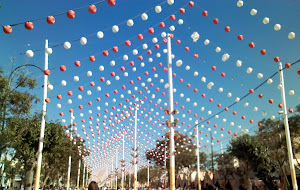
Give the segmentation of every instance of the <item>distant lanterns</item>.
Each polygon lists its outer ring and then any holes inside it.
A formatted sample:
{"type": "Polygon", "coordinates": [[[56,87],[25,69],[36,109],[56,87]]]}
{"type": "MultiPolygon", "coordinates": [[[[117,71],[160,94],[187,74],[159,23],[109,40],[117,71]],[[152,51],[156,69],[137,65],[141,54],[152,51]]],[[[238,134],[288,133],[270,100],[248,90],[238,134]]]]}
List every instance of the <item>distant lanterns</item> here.
{"type": "Polygon", "coordinates": [[[93,14],[96,13],[97,9],[97,7],[96,6],[92,4],[92,6],[91,4],[88,8],[89,12],[93,14]]]}
{"type": "Polygon", "coordinates": [[[55,23],[55,18],[52,16],[48,16],[47,19],[47,23],[51,25],[55,23]]]}
{"type": "Polygon", "coordinates": [[[73,10],[69,10],[67,13],[67,17],[70,19],[76,18],[75,17],[75,12],[73,10]]]}
{"type": "Polygon", "coordinates": [[[32,30],[34,28],[34,24],[30,21],[26,21],[28,22],[25,22],[25,28],[28,30],[32,30]]]}
{"type": "Polygon", "coordinates": [[[32,58],[34,56],[34,52],[31,50],[27,50],[26,52],[26,56],[30,58],[32,58]]]}

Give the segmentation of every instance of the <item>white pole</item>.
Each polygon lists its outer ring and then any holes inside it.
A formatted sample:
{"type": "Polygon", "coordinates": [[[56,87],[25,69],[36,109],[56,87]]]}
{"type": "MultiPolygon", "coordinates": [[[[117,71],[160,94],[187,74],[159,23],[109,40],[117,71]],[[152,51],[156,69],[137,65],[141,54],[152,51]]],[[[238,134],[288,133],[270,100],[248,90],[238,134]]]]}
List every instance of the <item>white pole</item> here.
{"type": "Polygon", "coordinates": [[[283,105],[282,109],[283,109],[284,122],[285,126],[286,142],[287,142],[288,155],[290,167],[291,177],[292,178],[293,190],[297,190],[298,189],[296,177],[295,170],[293,155],[292,147],[291,142],[289,126],[287,114],[286,102],[285,93],[284,79],[282,67],[282,63],[280,61],[279,63],[279,72],[280,76],[281,92],[282,105],[283,105]]]}
{"type": "Polygon", "coordinates": [[[83,167],[84,165],[83,172],[83,177],[82,188],[86,187],[85,186],[85,168],[86,170],[85,166],[86,168],[84,161],[83,162],[83,167]]]}
{"type": "Polygon", "coordinates": [[[134,157],[135,155],[134,160],[134,190],[138,189],[137,188],[137,158],[136,160],[137,152],[137,111],[138,107],[136,105],[135,110],[135,124],[134,129],[135,127],[134,138],[134,157]]]}
{"type": "Polygon", "coordinates": [[[164,164],[165,174],[164,185],[164,189],[168,188],[167,187],[166,182],[167,174],[166,161],[166,156],[167,146],[165,143],[164,157],[164,164]]]}
{"type": "Polygon", "coordinates": [[[195,123],[196,125],[196,130],[197,136],[196,136],[197,138],[196,143],[197,143],[196,147],[197,161],[197,173],[198,185],[198,189],[201,190],[201,182],[200,173],[201,175],[200,171],[201,173],[200,168],[200,157],[199,153],[200,149],[199,142],[199,132],[198,121],[197,119],[195,123]]]}
{"type": "Polygon", "coordinates": [[[175,167],[174,142],[174,127],[173,129],[174,118],[172,112],[173,114],[173,86],[172,67],[171,46],[171,41],[170,34],[168,34],[167,42],[168,56],[168,72],[169,90],[169,108],[171,113],[170,116],[171,127],[170,128],[170,190],[175,190],[175,167]]]}
{"type": "MultiPolygon", "coordinates": [[[[71,155],[69,155],[68,169],[67,180],[67,186],[66,190],[69,190],[70,184],[70,180],[71,166],[71,155]]],[[[73,139],[72,135],[73,123],[73,112],[71,112],[71,125],[70,138],[71,142],[73,139]]]]}
{"type": "Polygon", "coordinates": [[[147,173],[147,187],[150,188],[150,182],[149,184],[150,180],[150,173],[149,169],[150,171],[149,167],[150,163],[149,162],[150,162],[148,159],[148,164],[147,173]]]}
{"type": "MultiPolygon", "coordinates": [[[[125,155],[124,151],[125,147],[125,141],[124,136],[125,136],[123,133],[123,149],[122,154],[123,152],[122,160],[122,164],[125,164],[124,160],[125,162],[125,155]]],[[[121,185],[121,189],[124,190],[124,178],[125,166],[120,168],[122,168],[122,178],[121,185]]]]}
{"type": "Polygon", "coordinates": [[[81,162],[80,158],[79,160],[78,172],[77,183],[77,189],[79,189],[80,175],[81,162]]]}
{"type": "Polygon", "coordinates": [[[116,174],[115,172],[116,177],[115,175],[115,181],[116,179],[115,183],[116,187],[115,185],[116,189],[117,190],[118,189],[117,186],[118,170],[117,166],[118,162],[117,159],[118,161],[118,148],[116,151],[116,161],[115,170],[116,174]]]}
{"type": "MultiPolygon", "coordinates": [[[[43,98],[42,115],[41,128],[39,142],[38,153],[37,166],[36,171],[35,186],[34,184],[35,190],[38,190],[39,188],[40,175],[41,171],[42,159],[42,155],[44,138],[45,126],[45,120],[47,104],[45,100],[47,97],[47,91],[48,75],[45,75],[44,73],[44,79],[43,94],[43,98]]],[[[48,53],[47,55],[46,50],[48,47],[48,41],[46,38],[45,43],[45,61],[44,70],[47,70],[48,68],[48,53]]]]}

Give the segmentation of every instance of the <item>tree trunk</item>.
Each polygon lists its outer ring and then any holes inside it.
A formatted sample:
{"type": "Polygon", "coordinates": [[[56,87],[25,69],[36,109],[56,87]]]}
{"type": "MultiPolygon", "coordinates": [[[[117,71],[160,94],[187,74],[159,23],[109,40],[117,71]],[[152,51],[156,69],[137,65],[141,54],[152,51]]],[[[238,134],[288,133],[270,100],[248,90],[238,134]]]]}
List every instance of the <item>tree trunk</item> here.
{"type": "Polygon", "coordinates": [[[24,186],[24,190],[32,190],[32,185],[33,179],[34,169],[33,165],[29,166],[24,168],[27,168],[25,175],[24,186]]]}

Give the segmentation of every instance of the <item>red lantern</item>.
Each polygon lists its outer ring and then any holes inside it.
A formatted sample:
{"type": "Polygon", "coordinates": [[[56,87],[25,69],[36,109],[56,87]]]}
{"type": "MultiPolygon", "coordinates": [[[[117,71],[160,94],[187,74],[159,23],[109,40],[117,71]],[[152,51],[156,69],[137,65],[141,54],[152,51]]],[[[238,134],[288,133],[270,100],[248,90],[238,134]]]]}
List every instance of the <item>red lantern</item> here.
{"type": "Polygon", "coordinates": [[[255,46],[254,42],[250,42],[249,45],[250,48],[254,48],[255,46]]]}
{"type": "Polygon", "coordinates": [[[228,131],[228,134],[231,134],[231,131],[228,131]]]}
{"type": "Polygon", "coordinates": [[[68,91],[68,95],[71,96],[73,95],[72,91],[68,91]]]}
{"type": "Polygon", "coordinates": [[[273,103],[273,99],[269,99],[269,103],[272,104],[273,103]]]}
{"type": "Polygon", "coordinates": [[[299,76],[300,74],[300,70],[299,68],[297,72],[298,74],[299,76]]]}
{"type": "Polygon", "coordinates": [[[293,113],[293,109],[291,108],[287,111],[289,111],[289,113],[293,113]]]}
{"type": "Polygon", "coordinates": [[[151,34],[155,33],[154,32],[154,27],[153,29],[152,27],[148,29],[148,32],[151,34]]]}
{"type": "Polygon", "coordinates": [[[225,32],[230,32],[230,27],[228,26],[225,27],[225,32]]]}
{"type": "Polygon", "coordinates": [[[185,9],[184,8],[180,8],[179,10],[180,14],[184,14],[185,13],[185,9]]]}
{"type": "Polygon", "coordinates": [[[26,21],[28,22],[25,22],[25,28],[28,30],[30,30],[34,28],[34,24],[30,21],[26,21]]]}
{"type": "Polygon", "coordinates": [[[259,94],[258,97],[261,98],[263,97],[263,94],[259,94]]]}
{"type": "Polygon", "coordinates": [[[245,116],[240,117],[243,119],[245,119],[245,116]]]}
{"type": "Polygon", "coordinates": [[[266,50],[264,49],[263,48],[260,52],[261,55],[265,55],[266,54],[266,50]]]}
{"type": "Polygon", "coordinates": [[[47,19],[47,23],[52,25],[53,24],[55,23],[55,18],[52,16],[48,16],[47,19]]]}
{"type": "Polygon", "coordinates": [[[249,92],[250,93],[254,93],[254,89],[250,89],[249,92]]]}
{"type": "Polygon", "coordinates": [[[50,70],[46,69],[48,70],[44,70],[44,74],[46,75],[50,75],[50,70]]]}
{"type": "Polygon", "coordinates": [[[202,14],[202,16],[206,17],[208,14],[208,12],[207,11],[203,11],[202,14]]]}
{"type": "Polygon", "coordinates": [[[97,7],[96,6],[92,4],[92,6],[91,4],[88,8],[89,12],[93,14],[96,13],[97,9],[97,7]]]}
{"type": "Polygon", "coordinates": [[[62,97],[62,95],[57,95],[57,99],[61,99],[62,97]]]}
{"type": "Polygon", "coordinates": [[[219,104],[217,104],[218,107],[222,107],[221,106],[220,102],[219,104]]]}
{"type": "Polygon", "coordinates": [[[210,98],[209,101],[212,102],[213,102],[213,98],[210,98]]]}
{"type": "Polygon", "coordinates": [[[170,20],[175,20],[176,16],[175,18],[175,15],[171,15],[170,18],[170,20]]]}
{"type": "Polygon", "coordinates": [[[89,59],[92,63],[93,62],[95,61],[95,56],[90,56],[89,59]]]}
{"type": "Polygon", "coordinates": [[[218,24],[219,22],[219,21],[216,17],[213,21],[214,24],[218,24]]]}
{"type": "Polygon", "coordinates": [[[51,102],[50,101],[50,98],[46,98],[45,101],[47,103],[51,102]]]}
{"type": "Polygon", "coordinates": [[[116,46],[114,46],[112,50],[114,51],[112,52],[116,52],[114,53],[118,52],[118,47],[116,46]]]}
{"type": "Polygon", "coordinates": [[[275,63],[276,62],[280,61],[280,58],[276,56],[274,59],[275,63]]]}
{"type": "Polygon", "coordinates": [[[227,107],[226,106],[224,110],[227,111],[230,109],[227,107]]]}
{"type": "Polygon", "coordinates": [[[214,72],[216,70],[216,66],[212,66],[211,70],[212,69],[214,72]]]}
{"type": "Polygon", "coordinates": [[[165,27],[165,23],[164,22],[160,22],[159,26],[162,28],[165,27]]]}
{"type": "Polygon", "coordinates": [[[155,49],[159,49],[160,46],[158,45],[160,44],[156,44],[155,47],[155,49]]]}
{"type": "Polygon", "coordinates": [[[190,1],[188,5],[191,7],[195,6],[194,5],[194,2],[192,1],[190,1]]]}
{"type": "Polygon", "coordinates": [[[194,54],[194,58],[197,59],[198,58],[198,54],[194,54]]]}
{"type": "Polygon", "coordinates": [[[243,40],[243,36],[241,35],[239,35],[238,38],[238,40],[243,40]]]}
{"type": "Polygon", "coordinates": [[[239,134],[235,133],[234,132],[234,136],[237,136],[239,134]]]}
{"type": "Polygon", "coordinates": [[[221,74],[221,77],[225,77],[225,73],[223,71],[221,74]]]}
{"type": "Polygon", "coordinates": [[[185,47],[185,51],[189,51],[189,47],[185,47]]]}
{"type": "Polygon", "coordinates": [[[108,4],[111,6],[114,6],[116,4],[116,0],[108,0],[108,4]]]}
{"type": "Polygon", "coordinates": [[[104,50],[103,53],[104,56],[108,56],[109,54],[110,53],[106,50],[104,50]]]}
{"type": "Polygon", "coordinates": [[[285,68],[290,68],[291,66],[291,64],[290,63],[286,63],[285,66],[285,68]]]}
{"type": "Polygon", "coordinates": [[[262,125],[262,123],[258,123],[258,127],[261,127],[262,125]]]}
{"type": "Polygon", "coordinates": [[[7,25],[3,27],[3,30],[6,34],[10,34],[12,31],[12,27],[9,25],[7,25]]]}
{"type": "Polygon", "coordinates": [[[60,68],[61,71],[65,71],[66,70],[66,66],[65,65],[61,65],[60,68]]]}
{"type": "Polygon", "coordinates": [[[130,46],[131,45],[131,41],[130,40],[126,40],[125,43],[126,46],[130,46]]]}
{"type": "Polygon", "coordinates": [[[75,65],[76,67],[80,67],[81,64],[80,61],[75,61],[75,65]]]}
{"type": "Polygon", "coordinates": [[[67,17],[70,19],[76,18],[75,17],[75,12],[73,10],[69,10],[67,13],[67,17]]]}
{"type": "Polygon", "coordinates": [[[143,40],[143,35],[142,34],[138,34],[138,40],[143,40]]]}
{"type": "Polygon", "coordinates": [[[248,122],[252,123],[255,121],[251,120],[248,122]]]}
{"type": "Polygon", "coordinates": [[[238,113],[235,111],[234,110],[233,115],[236,115],[238,113]]]}
{"type": "Polygon", "coordinates": [[[59,115],[62,116],[65,114],[62,112],[60,112],[59,115]]]}

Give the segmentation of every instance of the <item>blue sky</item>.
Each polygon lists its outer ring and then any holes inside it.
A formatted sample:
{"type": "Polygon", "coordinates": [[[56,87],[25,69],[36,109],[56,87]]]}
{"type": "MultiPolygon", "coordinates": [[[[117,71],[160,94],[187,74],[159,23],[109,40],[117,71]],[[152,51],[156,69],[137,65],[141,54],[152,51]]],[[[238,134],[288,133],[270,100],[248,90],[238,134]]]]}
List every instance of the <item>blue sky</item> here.
{"type": "MultiPolygon", "coordinates": [[[[182,109],[178,106],[180,123],[184,120],[185,124],[176,129],[182,133],[189,129],[187,125],[193,125],[195,121],[193,114],[197,113],[197,120],[201,117],[205,119],[215,114],[234,102],[236,97],[241,97],[265,80],[278,69],[278,64],[273,61],[274,56],[279,56],[284,64],[298,60],[300,47],[299,38],[300,26],[296,23],[300,18],[300,1],[267,0],[262,2],[257,0],[244,2],[245,6],[238,8],[234,0],[226,1],[208,0],[202,1],[196,0],[193,8],[187,6],[188,1],[178,0],[171,6],[166,3],[162,4],[162,12],[158,14],[152,9],[148,13],[148,21],[143,21],[139,15],[163,2],[158,0],[146,1],[135,0],[125,1],[117,0],[116,6],[111,7],[105,3],[96,5],[98,10],[95,14],[90,14],[86,8],[76,11],[76,17],[70,21],[65,14],[56,17],[55,25],[50,25],[44,20],[34,22],[34,29],[30,31],[26,30],[23,25],[13,27],[13,32],[9,35],[1,33],[1,45],[0,60],[4,70],[8,70],[9,57],[16,57],[16,66],[21,65],[27,62],[43,67],[44,59],[43,51],[35,52],[33,59],[19,53],[25,53],[28,49],[35,50],[43,49],[45,39],[49,39],[49,47],[103,31],[105,37],[99,40],[96,35],[87,38],[87,44],[83,46],[78,41],[72,42],[72,49],[66,50],[63,46],[53,47],[53,54],[49,55],[50,81],[54,86],[54,90],[48,93],[52,101],[48,105],[47,117],[52,120],[63,119],[70,120],[68,110],[73,107],[79,135],[86,137],[82,132],[81,119],[86,119],[85,127],[87,132],[91,137],[88,123],[89,117],[93,116],[92,124],[95,134],[97,113],[101,113],[99,120],[101,132],[100,146],[103,138],[105,143],[108,130],[102,133],[105,109],[116,114],[117,110],[112,110],[112,106],[122,109],[117,103],[127,104],[125,99],[135,100],[130,96],[147,97],[141,109],[145,108],[143,115],[147,112],[151,112],[151,116],[157,112],[156,118],[163,116],[167,117],[157,108],[163,106],[163,102],[167,102],[168,90],[164,87],[167,82],[167,73],[163,71],[163,67],[167,67],[167,58],[163,51],[167,44],[162,42],[161,32],[170,32],[169,27],[174,24],[175,29],[173,33],[175,37],[172,41],[172,53],[176,56],[173,60],[174,84],[174,100],[186,108],[182,109]],[[136,16],[133,27],[129,27],[125,24],[119,25],[119,33],[112,33],[111,27],[136,16]],[[200,34],[200,38],[195,44],[190,37],[195,30],[200,34]],[[153,53],[149,56],[141,46],[146,42],[153,53]],[[160,47],[157,51],[151,40],[156,36],[160,47]],[[288,39],[288,34],[291,30],[296,33],[296,38],[292,40],[288,39]],[[99,81],[100,76],[111,81],[111,86],[99,81]],[[223,62],[221,56],[227,52],[230,56],[229,61],[223,62]],[[283,27],[279,32],[272,29],[277,22],[283,27]],[[251,7],[258,10],[257,16],[250,16],[251,7]],[[262,19],[266,16],[270,18],[270,23],[264,26],[262,19]],[[121,78],[117,81],[109,75],[112,71],[121,78]],[[140,66],[139,55],[143,55],[145,67],[140,66]],[[88,60],[89,56],[98,54],[94,63],[88,60]],[[124,72],[120,71],[120,66],[125,66],[128,77],[124,77],[124,72]],[[102,56],[102,51],[110,48],[108,57],[102,56]],[[112,52],[111,48],[116,45],[120,48],[118,53],[112,52]],[[130,61],[135,61],[136,72],[132,71],[133,66],[128,65],[130,61]],[[164,20],[166,27],[162,29],[156,25],[164,20]],[[215,26],[212,22],[213,18],[218,18],[221,22],[215,26]],[[154,27],[155,33],[150,35],[147,31],[149,27],[154,27]],[[132,45],[126,48],[124,42],[130,38],[132,45]],[[62,73],[59,69],[60,65],[66,65],[67,70],[62,73]],[[74,67],[75,60],[81,60],[81,67],[74,67]],[[182,67],[177,67],[175,63],[179,59],[183,61],[182,67]],[[262,48],[267,49],[267,54],[263,56],[259,53],[262,48]],[[236,67],[236,60],[241,60],[244,64],[240,67],[236,67]],[[149,95],[141,85],[143,82],[150,90],[149,95]],[[185,14],[179,14],[178,10],[182,7],[186,8],[185,14]],[[236,40],[239,33],[245,37],[243,41],[236,40]],[[208,11],[208,17],[201,16],[203,9],[208,11]],[[247,47],[250,42],[255,42],[255,49],[247,47]],[[67,80],[67,86],[63,87],[60,84],[61,80],[67,80]],[[210,90],[206,87],[209,82],[213,82],[214,86],[210,90]],[[176,20],[172,21],[168,18],[172,14],[176,14],[176,20]],[[254,68],[251,74],[245,73],[248,67],[254,68]],[[163,101],[157,107],[153,107],[159,98],[163,101]],[[137,35],[141,33],[144,37],[143,41],[138,40],[137,35]],[[230,26],[231,32],[224,32],[225,26],[230,26]],[[117,64],[113,67],[108,65],[113,59],[117,64]],[[149,103],[152,94],[156,94],[153,103],[149,103]],[[202,43],[209,38],[210,44],[206,46],[202,43]],[[217,46],[223,50],[219,53],[214,52],[217,46]],[[138,55],[132,55],[133,48],[138,50],[138,55]],[[123,60],[123,54],[129,55],[128,61],[123,60]],[[177,24],[178,19],[183,19],[184,25],[177,24]],[[92,77],[87,77],[86,71],[92,71],[92,77]],[[264,74],[262,79],[256,78],[258,73],[264,74]],[[179,39],[183,42],[179,46],[174,42],[179,39]],[[94,88],[89,85],[90,81],[96,82],[94,88]],[[73,76],[79,76],[80,80],[75,82],[73,76]],[[60,100],[55,99],[58,94],[64,97],[60,100]],[[99,71],[100,64],[104,66],[104,71],[99,71]],[[201,77],[206,77],[206,83],[201,82],[201,77]],[[84,86],[84,91],[79,91],[78,86],[84,86]],[[73,96],[66,95],[69,90],[73,92],[73,96]],[[87,96],[87,90],[91,90],[92,96],[87,96]],[[220,76],[221,72],[226,72],[225,78],[220,76]],[[183,51],[186,46],[190,48],[189,52],[183,51]],[[192,58],[195,53],[199,55],[198,59],[192,58]],[[82,100],[76,99],[79,94],[83,96],[82,100]],[[59,116],[59,112],[65,112],[64,117],[59,116]],[[216,71],[211,70],[212,65],[217,67],[216,71]],[[221,87],[225,90],[221,93],[217,90],[221,87]],[[62,105],[61,109],[56,108],[57,103],[62,105]],[[110,97],[106,98],[104,93],[110,93],[110,97]],[[93,105],[88,107],[88,101],[92,101],[93,105]],[[195,71],[199,73],[198,77],[193,76],[195,71]],[[126,85],[126,90],[121,89],[121,85],[126,85]],[[208,102],[208,98],[213,98],[213,103],[208,102]],[[83,110],[78,109],[78,105],[83,105],[83,110]],[[67,103],[68,98],[72,100],[72,104],[67,103]],[[153,62],[148,62],[149,57],[153,58],[153,62]],[[135,81],[133,85],[128,84],[131,80],[135,81]],[[96,90],[97,86],[101,86],[101,91],[96,90]],[[115,89],[119,90],[117,94],[112,93],[115,89]],[[227,93],[232,93],[232,97],[228,98],[227,93]],[[162,67],[157,66],[159,62],[163,63],[162,67]],[[148,76],[144,75],[145,70],[149,72],[148,76]],[[194,87],[198,89],[197,93],[193,92],[194,87]],[[200,97],[202,93],[206,94],[205,98],[200,97]],[[97,97],[101,98],[100,102],[95,101],[97,97]],[[222,104],[221,108],[216,107],[218,103],[222,104]],[[102,107],[100,111],[96,110],[98,106],[102,107]],[[79,117],[81,113],[85,114],[83,118],[79,117]],[[136,80],[139,75],[143,80],[136,80]],[[191,84],[190,88],[186,87],[187,83],[191,84]],[[143,95],[137,94],[140,89],[143,95]],[[150,83],[154,83],[154,87],[150,87],[150,83]],[[186,98],[190,98],[190,102],[186,102],[186,98]],[[197,102],[197,106],[193,106],[193,102],[197,102]],[[88,114],[88,110],[92,110],[92,114],[88,114]],[[183,77],[183,83],[178,82],[183,77]],[[119,98],[122,93],[125,98],[119,98]],[[105,107],[105,101],[110,105],[105,107]],[[213,113],[208,116],[208,110],[213,113]],[[157,53],[162,54],[158,59],[157,53]],[[190,70],[185,69],[188,64],[190,70]],[[156,79],[153,74],[159,75],[156,79]],[[161,92],[167,93],[164,97],[161,92]],[[139,90],[134,90],[135,85],[139,90]],[[158,86],[160,91],[155,91],[158,86]],[[184,97],[179,97],[182,92],[184,97]],[[201,107],[206,108],[202,112],[201,107]],[[150,70],[155,67],[155,71],[150,70]],[[151,82],[146,81],[151,78],[151,82]],[[164,82],[160,83],[161,78],[164,82]]],[[[213,128],[213,124],[217,124],[215,139],[220,139],[225,145],[230,141],[230,136],[227,131],[241,133],[237,126],[241,125],[243,129],[249,129],[251,133],[257,129],[257,122],[263,118],[262,111],[268,112],[266,117],[278,116],[278,105],[281,101],[280,92],[277,88],[279,81],[279,75],[275,75],[273,84],[266,84],[251,95],[231,108],[228,112],[222,113],[218,119],[213,118],[207,127],[213,128]],[[275,99],[272,105],[268,103],[268,99],[275,99]],[[261,99],[257,98],[259,93],[265,96],[261,99]],[[243,107],[245,102],[249,103],[248,108],[243,107]],[[254,112],[253,107],[258,107],[258,111],[254,112]],[[232,115],[233,110],[237,112],[236,116],[232,115]],[[245,120],[240,119],[242,115],[246,116],[245,120]],[[253,124],[248,123],[250,119],[254,120],[253,124]],[[219,131],[221,127],[225,128],[224,132],[219,131]],[[232,127],[229,122],[235,122],[232,127]],[[226,122],[221,121],[226,117],[226,122]],[[223,133],[224,137],[219,136],[223,133]]],[[[45,2],[34,0],[28,2],[12,1],[2,1],[2,7],[0,11],[1,25],[12,24],[48,16],[94,3],[92,1],[57,1],[45,2]]],[[[296,64],[293,68],[284,70],[286,87],[287,107],[293,108],[300,103],[299,97],[299,76],[297,72],[300,64],[296,64]],[[294,96],[287,95],[290,89],[296,91],[294,96]]],[[[142,126],[139,132],[141,143],[150,146],[154,146],[143,140],[145,136],[145,129],[156,137],[160,137],[165,131],[160,131],[164,126],[155,127],[165,119],[162,119],[152,126],[154,119],[146,127],[147,119],[141,117],[138,126],[142,126]]],[[[42,91],[41,86],[43,82],[42,74],[37,70],[28,67],[28,71],[38,78],[38,88],[32,92],[42,98],[42,91]]],[[[207,129],[202,129],[202,144],[207,145],[207,129]]],[[[42,108],[40,103],[34,107],[37,111],[42,108]]],[[[129,140],[127,147],[132,147],[132,140],[129,140]]],[[[219,151],[219,144],[215,142],[216,146],[215,150],[219,151]]],[[[209,152],[209,148],[202,148],[203,151],[209,152]]]]}

